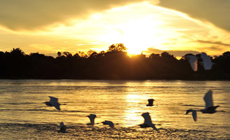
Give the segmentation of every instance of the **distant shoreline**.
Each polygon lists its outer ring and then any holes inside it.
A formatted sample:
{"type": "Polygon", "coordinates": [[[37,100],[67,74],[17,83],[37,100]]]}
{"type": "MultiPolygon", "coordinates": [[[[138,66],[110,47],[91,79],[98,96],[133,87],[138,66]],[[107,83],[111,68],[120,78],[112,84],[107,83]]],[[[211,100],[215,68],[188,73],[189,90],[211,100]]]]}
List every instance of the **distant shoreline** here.
{"type": "Polygon", "coordinates": [[[223,80],[217,79],[58,79],[60,78],[52,79],[46,79],[48,78],[41,79],[37,78],[39,79],[31,79],[23,78],[19,79],[15,78],[7,78],[9,79],[5,78],[7,79],[0,79],[1,80],[72,80],[87,81],[149,81],[147,80],[152,81],[230,81],[229,79],[221,79],[223,80]]]}

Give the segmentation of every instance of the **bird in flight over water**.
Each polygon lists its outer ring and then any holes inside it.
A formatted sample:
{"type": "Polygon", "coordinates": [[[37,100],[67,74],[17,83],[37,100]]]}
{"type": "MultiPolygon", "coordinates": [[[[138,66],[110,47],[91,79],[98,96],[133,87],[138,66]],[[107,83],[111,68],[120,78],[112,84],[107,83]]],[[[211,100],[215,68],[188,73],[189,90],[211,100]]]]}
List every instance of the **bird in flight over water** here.
{"type": "MultiPolygon", "coordinates": [[[[217,107],[218,109],[219,105],[215,106],[214,105],[213,98],[213,94],[212,90],[209,90],[205,95],[203,99],[204,99],[205,103],[205,108],[198,111],[200,111],[203,113],[207,113],[212,114],[216,112],[217,112],[216,109],[217,107]]],[[[190,112],[192,112],[192,114],[194,121],[197,121],[197,113],[196,113],[197,111],[192,109],[190,109],[186,111],[186,115],[190,112]]]]}
{"type": "Polygon", "coordinates": [[[156,125],[152,123],[151,117],[148,112],[144,113],[143,112],[142,116],[144,119],[144,123],[139,125],[141,128],[151,127],[155,130],[159,130],[154,126],[156,125]]]}
{"type": "Polygon", "coordinates": [[[153,99],[148,99],[148,103],[147,106],[153,106],[153,102],[156,100],[153,99]]]}
{"type": "Polygon", "coordinates": [[[57,98],[50,96],[48,97],[50,97],[50,101],[48,102],[46,102],[44,103],[48,106],[53,106],[58,110],[60,111],[61,109],[60,108],[60,104],[58,102],[58,98],[57,98]]]}
{"type": "Polygon", "coordinates": [[[103,125],[108,125],[112,128],[114,128],[114,123],[111,121],[107,121],[107,120],[101,123],[105,124],[103,125]]]}
{"type": "Polygon", "coordinates": [[[212,63],[211,59],[207,54],[203,52],[203,54],[202,52],[200,56],[203,61],[201,63],[203,66],[205,70],[211,70],[212,66],[214,63],[212,63]]]}
{"type": "Polygon", "coordinates": [[[197,71],[198,69],[198,60],[197,56],[190,54],[186,55],[185,57],[188,61],[190,65],[193,70],[193,71],[197,71]]]}
{"type": "Polygon", "coordinates": [[[94,126],[95,122],[96,115],[95,114],[91,114],[87,116],[90,120],[90,121],[91,122],[86,125],[90,125],[94,126]]]}

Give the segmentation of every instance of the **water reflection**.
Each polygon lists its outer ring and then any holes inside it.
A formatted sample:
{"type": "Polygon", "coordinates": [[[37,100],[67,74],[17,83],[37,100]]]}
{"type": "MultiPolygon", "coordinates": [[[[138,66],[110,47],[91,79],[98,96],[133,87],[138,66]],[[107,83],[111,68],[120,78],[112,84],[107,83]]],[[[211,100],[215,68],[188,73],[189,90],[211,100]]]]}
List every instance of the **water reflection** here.
{"type": "MultiPolygon", "coordinates": [[[[230,107],[229,103],[230,93],[230,81],[101,81],[85,80],[81,81],[75,80],[19,80],[15,81],[7,80],[0,80],[0,93],[1,97],[0,99],[1,119],[2,123],[50,123],[56,124],[61,122],[86,125],[90,120],[86,116],[93,113],[97,115],[95,122],[97,123],[106,120],[112,120],[115,124],[118,123],[122,127],[136,126],[144,121],[141,114],[145,112],[149,112],[154,124],[161,124],[161,128],[169,128],[201,130],[210,130],[214,125],[216,131],[229,129],[230,124],[230,107]],[[212,89],[214,93],[214,103],[220,105],[220,110],[224,110],[227,112],[218,112],[212,115],[200,114],[198,112],[198,120],[195,124],[190,116],[185,115],[187,109],[191,108],[198,109],[202,109],[204,106],[203,95],[210,89],[212,89]],[[67,105],[61,105],[61,112],[57,112],[54,108],[47,108],[43,102],[49,99],[48,96],[53,96],[59,98],[59,102],[67,105]],[[145,106],[150,98],[155,99],[154,106],[149,107],[145,106]]],[[[100,123],[96,125],[103,127],[100,123]]]]}

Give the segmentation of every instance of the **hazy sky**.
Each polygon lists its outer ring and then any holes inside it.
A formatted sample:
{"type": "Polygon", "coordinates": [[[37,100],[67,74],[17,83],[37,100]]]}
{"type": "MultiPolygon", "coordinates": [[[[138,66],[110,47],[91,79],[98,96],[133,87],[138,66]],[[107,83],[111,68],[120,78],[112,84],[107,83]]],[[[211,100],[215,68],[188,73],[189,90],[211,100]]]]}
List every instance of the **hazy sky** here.
{"type": "Polygon", "coordinates": [[[128,52],[135,54],[143,52],[147,54],[152,53],[160,53],[165,50],[178,57],[190,52],[194,54],[201,52],[206,52],[210,55],[220,55],[224,52],[230,50],[230,0],[113,0],[70,0],[66,1],[60,0],[39,0],[35,1],[29,0],[0,0],[0,51],[10,51],[14,48],[20,48],[26,53],[36,52],[56,56],[57,51],[67,51],[74,53],[81,51],[95,50],[96,51],[107,50],[109,45],[116,43],[123,43],[128,48],[128,52]]]}

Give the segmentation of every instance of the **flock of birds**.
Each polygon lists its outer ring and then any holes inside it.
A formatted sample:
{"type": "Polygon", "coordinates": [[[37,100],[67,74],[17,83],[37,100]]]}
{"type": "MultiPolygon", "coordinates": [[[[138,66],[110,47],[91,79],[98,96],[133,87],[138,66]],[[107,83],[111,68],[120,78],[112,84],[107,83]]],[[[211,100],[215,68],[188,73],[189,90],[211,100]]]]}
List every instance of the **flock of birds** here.
{"type": "MultiPolygon", "coordinates": [[[[194,121],[196,122],[197,120],[197,111],[201,111],[203,113],[207,113],[212,114],[218,111],[215,110],[220,106],[214,106],[213,99],[213,94],[212,90],[209,90],[205,95],[203,99],[204,99],[205,103],[205,108],[200,110],[198,110],[190,109],[186,111],[186,115],[191,112],[192,112],[192,116],[194,121]]],[[[158,131],[158,130],[152,122],[150,114],[147,112],[145,113],[143,113],[142,116],[144,119],[144,123],[139,125],[141,128],[152,127],[153,129],[158,131]]],[[[201,53],[201,55],[200,56],[203,61],[204,62],[199,63],[203,65],[205,70],[210,70],[212,67],[213,63],[211,62],[211,58],[205,53],[201,53]]],[[[185,57],[187,59],[191,66],[194,71],[198,71],[197,70],[198,57],[190,54],[185,57]]],[[[50,97],[50,101],[44,103],[48,106],[52,106],[56,108],[56,109],[60,111],[61,110],[60,107],[61,104],[58,102],[58,98],[54,98],[56,97],[48,96],[50,97]]],[[[91,122],[86,125],[90,125],[94,126],[95,122],[96,114],[91,114],[87,116],[91,122]]],[[[60,130],[57,132],[61,132],[65,133],[66,131],[66,124],[65,126],[63,122],[61,122],[59,128],[60,130]]],[[[112,121],[104,120],[106,121],[102,122],[104,125],[108,125],[112,128],[114,128],[114,124],[112,121]]],[[[156,101],[153,99],[148,99],[148,104],[145,106],[154,106],[153,102],[156,101]]]]}
{"type": "MultiPolygon", "coordinates": [[[[153,129],[158,131],[158,129],[154,126],[156,125],[152,123],[151,117],[148,112],[144,113],[143,112],[142,116],[144,119],[144,123],[139,125],[141,128],[152,127],[153,129]]],[[[58,110],[60,111],[61,110],[60,107],[61,104],[58,102],[58,98],[57,98],[50,96],[49,95],[50,101],[44,103],[48,106],[53,107],[54,107],[58,110]]],[[[88,117],[90,121],[91,122],[86,125],[90,125],[94,126],[95,122],[96,114],[91,114],[86,117],[88,117]]],[[[59,126],[59,128],[58,132],[66,133],[66,124],[65,126],[63,122],[61,122],[59,126]]],[[[102,122],[104,125],[108,125],[112,128],[114,128],[114,123],[112,121],[104,120],[106,121],[102,122]]],[[[153,103],[154,99],[148,99],[148,104],[145,106],[154,106],[153,103]]]]}
{"type": "MultiPolygon", "coordinates": [[[[206,53],[202,52],[200,55],[200,57],[202,60],[203,61],[199,63],[202,65],[203,65],[204,69],[207,70],[211,70],[213,64],[214,64],[211,60],[211,59],[206,53]]],[[[199,57],[196,56],[191,54],[189,54],[185,56],[185,60],[186,58],[190,64],[191,67],[193,71],[197,71],[198,69],[198,61],[199,57]]]]}

